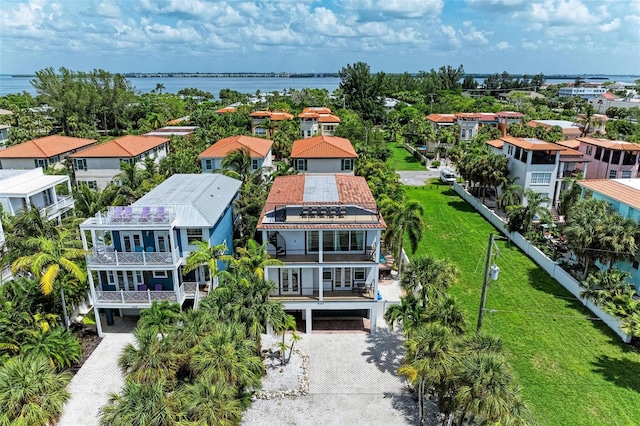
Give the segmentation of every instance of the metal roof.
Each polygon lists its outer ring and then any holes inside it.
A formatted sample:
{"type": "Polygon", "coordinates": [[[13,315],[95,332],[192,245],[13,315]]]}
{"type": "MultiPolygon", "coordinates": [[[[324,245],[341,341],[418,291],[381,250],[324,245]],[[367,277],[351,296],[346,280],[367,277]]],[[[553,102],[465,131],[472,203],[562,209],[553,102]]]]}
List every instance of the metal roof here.
{"type": "Polygon", "coordinates": [[[0,170],[0,197],[20,197],[29,196],[61,183],[68,181],[69,177],[65,175],[44,175],[41,168],[29,170],[0,170]]]}
{"type": "Polygon", "coordinates": [[[146,206],[155,207],[162,206],[174,208],[177,216],[176,227],[210,227],[216,224],[226,209],[234,199],[241,185],[241,181],[219,174],[177,174],[172,176],[134,203],[133,206],[142,207],[146,206]]]}

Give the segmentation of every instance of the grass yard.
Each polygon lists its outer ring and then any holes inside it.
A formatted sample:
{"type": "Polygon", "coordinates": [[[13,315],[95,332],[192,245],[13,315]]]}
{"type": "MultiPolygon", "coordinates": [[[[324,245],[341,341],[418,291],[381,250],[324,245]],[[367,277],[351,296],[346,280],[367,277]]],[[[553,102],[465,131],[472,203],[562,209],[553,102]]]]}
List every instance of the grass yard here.
{"type": "MultiPolygon", "coordinates": [[[[500,254],[496,262],[501,269],[500,278],[488,287],[486,308],[496,311],[485,315],[482,328],[502,337],[511,356],[510,360],[532,413],[531,423],[541,425],[640,425],[640,350],[625,344],[610,330],[568,292],[515,246],[508,247],[506,241],[497,241],[500,254]]],[[[430,189],[407,188],[407,196],[421,202],[425,209],[425,233],[417,253],[449,258],[457,264],[461,271],[461,280],[451,291],[462,303],[468,313],[469,330],[475,330],[489,233],[497,231],[451,189],[445,186],[435,185],[430,189]]]]}
{"type": "Polygon", "coordinates": [[[394,143],[393,142],[386,145],[391,149],[392,153],[391,157],[387,161],[388,164],[397,171],[425,171],[425,166],[415,159],[411,153],[404,149],[400,142],[394,143]]]}

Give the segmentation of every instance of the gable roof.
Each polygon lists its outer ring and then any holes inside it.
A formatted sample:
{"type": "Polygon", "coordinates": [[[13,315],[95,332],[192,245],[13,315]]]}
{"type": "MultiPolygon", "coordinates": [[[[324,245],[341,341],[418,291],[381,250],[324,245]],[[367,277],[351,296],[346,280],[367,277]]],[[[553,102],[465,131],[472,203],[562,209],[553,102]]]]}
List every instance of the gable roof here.
{"type": "Polygon", "coordinates": [[[575,181],[582,187],[593,191],[630,206],[636,209],[640,209],[640,187],[639,185],[640,179],[597,179],[583,180],[575,181]]]}
{"type": "Polygon", "coordinates": [[[85,150],[69,155],[73,158],[108,158],[117,157],[122,158],[131,157],[135,157],[149,150],[168,142],[170,138],[158,136],[146,136],[126,135],[85,150]]]}
{"type": "Polygon", "coordinates": [[[496,115],[501,118],[519,118],[524,117],[524,114],[519,112],[507,111],[503,111],[496,113],[496,115]]]}
{"type": "Polygon", "coordinates": [[[480,118],[480,114],[476,113],[456,113],[455,116],[456,118],[461,119],[466,119],[477,120],[480,118]]]}
{"type": "Polygon", "coordinates": [[[502,149],[504,144],[504,141],[499,139],[495,140],[490,140],[486,141],[487,144],[495,148],[502,149]]]}
{"type": "Polygon", "coordinates": [[[318,122],[339,123],[341,119],[335,115],[333,115],[330,109],[325,107],[308,107],[304,108],[303,112],[298,115],[299,118],[306,119],[317,119],[318,122]]]}
{"type": "Polygon", "coordinates": [[[292,147],[291,158],[357,158],[357,154],[354,149],[349,139],[332,136],[319,135],[315,137],[304,139],[295,140],[292,147]]]}
{"type": "Polygon", "coordinates": [[[159,128],[152,131],[144,134],[144,136],[168,136],[172,135],[179,136],[188,136],[195,132],[199,128],[196,126],[164,126],[166,127],[159,128]]]}
{"type": "Polygon", "coordinates": [[[564,148],[556,144],[545,142],[535,138],[517,138],[509,136],[505,136],[500,139],[505,142],[520,148],[532,151],[560,151],[564,149],[564,148]]]}
{"type": "Polygon", "coordinates": [[[607,139],[596,138],[588,137],[580,137],[575,139],[580,142],[608,149],[619,150],[636,151],[640,151],[640,144],[624,141],[615,141],[607,139]]]}
{"type": "Polygon", "coordinates": [[[198,158],[222,158],[239,149],[246,148],[249,150],[250,156],[252,158],[263,158],[267,155],[273,144],[272,140],[242,135],[238,135],[222,139],[213,144],[199,155],[198,158]]]}
{"type": "Polygon", "coordinates": [[[54,135],[28,141],[5,149],[0,152],[0,158],[48,158],[86,147],[96,143],[96,140],[54,135]]]}
{"type": "Polygon", "coordinates": [[[250,117],[264,118],[268,118],[272,121],[278,121],[291,120],[295,117],[291,114],[283,111],[255,111],[249,114],[250,117]]]}
{"type": "Polygon", "coordinates": [[[219,174],[174,174],[134,203],[133,206],[142,207],[173,207],[176,213],[177,219],[176,225],[182,227],[213,227],[224,214],[227,208],[235,198],[241,185],[241,181],[219,174]]]}
{"type": "Polygon", "coordinates": [[[237,108],[236,108],[232,106],[226,106],[215,111],[215,113],[221,114],[228,113],[233,113],[237,112],[237,108]]]}
{"type": "Polygon", "coordinates": [[[430,114],[426,116],[427,121],[428,120],[437,123],[454,123],[456,119],[456,115],[454,114],[430,114]]]}

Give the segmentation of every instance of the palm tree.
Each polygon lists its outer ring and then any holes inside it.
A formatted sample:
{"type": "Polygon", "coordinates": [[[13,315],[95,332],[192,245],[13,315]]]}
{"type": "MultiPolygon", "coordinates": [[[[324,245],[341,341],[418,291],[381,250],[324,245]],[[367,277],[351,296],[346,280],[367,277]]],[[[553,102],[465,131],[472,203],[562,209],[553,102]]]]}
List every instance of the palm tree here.
{"type": "Polygon", "coordinates": [[[114,181],[119,182],[116,195],[117,200],[117,204],[130,204],[136,200],[139,196],[138,191],[143,182],[142,173],[138,168],[135,162],[126,162],[122,161],[120,165],[121,172],[114,177],[114,181]]]}
{"type": "MultiPolygon", "coordinates": [[[[21,256],[13,262],[11,269],[14,274],[20,271],[30,271],[39,281],[43,295],[49,295],[53,291],[56,280],[63,270],[82,284],[86,283],[87,278],[85,269],[76,262],[83,260],[87,252],[81,248],[81,242],[77,240],[72,232],[63,229],[58,231],[54,239],[42,236],[28,238],[26,242],[33,250],[33,254],[21,256]]],[[[64,292],[64,283],[61,283],[60,288],[63,313],[66,325],[68,325],[68,316],[66,310],[66,304],[64,292]]]]}
{"type": "Polygon", "coordinates": [[[460,274],[460,272],[456,265],[450,261],[445,259],[439,259],[428,256],[419,256],[409,264],[405,273],[401,279],[401,286],[407,293],[415,296],[419,303],[426,308],[431,298],[440,298],[444,296],[447,289],[456,282],[460,274]]]}
{"type": "Polygon", "coordinates": [[[463,335],[465,331],[467,324],[463,308],[456,298],[447,295],[443,297],[435,299],[429,306],[423,320],[438,323],[448,328],[456,335],[463,335]]]}
{"type": "Polygon", "coordinates": [[[166,300],[160,302],[154,301],[149,309],[143,309],[140,313],[140,319],[137,326],[141,328],[148,328],[152,330],[157,334],[161,334],[163,340],[169,330],[179,317],[180,311],[180,306],[176,303],[172,303],[166,300]]]}
{"type": "Polygon", "coordinates": [[[197,246],[197,249],[191,252],[187,258],[183,271],[186,274],[200,267],[207,267],[209,273],[210,283],[210,289],[213,289],[214,277],[218,276],[218,261],[223,260],[224,257],[227,250],[225,243],[217,245],[211,247],[207,241],[197,241],[193,244],[197,246]]]}
{"type": "Polygon", "coordinates": [[[76,338],[68,331],[58,327],[54,327],[45,331],[43,329],[31,330],[26,330],[24,339],[21,346],[21,353],[25,355],[42,357],[48,360],[52,368],[60,371],[66,367],[70,367],[81,359],[82,355],[82,347],[76,338]]]}
{"type": "Polygon", "coordinates": [[[550,201],[549,197],[543,195],[528,188],[525,192],[525,197],[527,200],[527,205],[525,209],[524,222],[525,232],[528,233],[533,225],[533,221],[536,216],[542,219],[550,217],[550,213],[547,207],[541,205],[550,201]]]}
{"type": "Polygon", "coordinates": [[[45,357],[18,356],[9,360],[0,367],[0,424],[7,425],[23,425],[44,426],[56,423],[62,414],[64,405],[69,398],[69,393],[66,388],[72,376],[68,373],[56,373],[45,357]]]}
{"type": "Polygon", "coordinates": [[[222,161],[222,168],[233,173],[225,173],[232,177],[239,179],[245,182],[252,173],[252,162],[249,149],[245,147],[229,153],[222,161]]]}
{"type": "Polygon", "coordinates": [[[559,195],[559,205],[561,214],[567,215],[573,205],[578,202],[581,196],[582,188],[576,183],[577,179],[573,179],[568,177],[563,179],[563,184],[567,185],[566,189],[562,190],[559,195]]]}
{"type": "Polygon", "coordinates": [[[400,304],[393,304],[389,306],[385,312],[384,317],[386,323],[393,328],[396,324],[400,324],[403,332],[406,337],[410,337],[417,327],[424,322],[423,318],[425,310],[424,306],[418,302],[415,297],[409,295],[400,298],[400,304]]]}
{"type": "Polygon", "coordinates": [[[135,339],[135,345],[130,343],[125,346],[118,360],[118,365],[123,373],[131,380],[142,383],[154,383],[164,379],[168,380],[175,377],[175,373],[179,367],[179,363],[175,353],[171,350],[170,341],[158,339],[158,333],[151,328],[143,328],[137,327],[133,332],[135,339]]]}
{"type": "Polygon", "coordinates": [[[524,188],[520,185],[515,184],[515,180],[519,178],[517,177],[513,179],[505,178],[503,181],[501,195],[496,199],[501,209],[506,211],[507,206],[513,206],[521,204],[521,195],[524,191],[524,188]]]}
{"type": "Polygon", "coordinates": [[[182,409],[185,413],[186,418],[195,424],[229,426],[234,426],[239,424],[245,407],[243,400],[236,398],[236,391],[234,385],[224,382],[211,381],[205,374],[197,377],[194,383],[188,384],[178,392],[178,398],[181,402],[182,409]]]}
{"type": "Polygon", "coordinates": [[[278,259],[272,259],[268,253],[267,248],[268,243],[266,242],[260,245],[253,239],[248,239],[246,247],[236,247],[237,258],[231,260],[230,268],[245,268],[253,273],[257,279],[262,280],[264,279],[264,269],[268,266],[280,266],[285,264],[278,259]]]}
{"type": "Polygon", "coordinates": [[[401,204],[390,200],[386,200],[387,206],[381,206],[381,210],[384,209],[389,212],[394,211],[391,215],[387,223],[388,227],[385,236],[385,240],[389,246],[395,248],[397,252],[397,262],[399,276],[401,274],[403,250],[405,235],[409,238],[410,245],[412,253],[415,253],[419,242],[422,237],[424,228],[424,224],[422,217],[424,210],[423,206],[416,200],[410,200],[401,204]]]}
{"type": "Polygon", "coordinates": [[[176,424],[180,418],[180,406],[174,393],[167,392],[167,383],[163,378],[155,381],[141,383],[134,380],[127,380],[120,394],[111,394],[108,404],[101,408],[100,426],[127,426],[131,425],[150,426],[171,426],[176,424]]]}

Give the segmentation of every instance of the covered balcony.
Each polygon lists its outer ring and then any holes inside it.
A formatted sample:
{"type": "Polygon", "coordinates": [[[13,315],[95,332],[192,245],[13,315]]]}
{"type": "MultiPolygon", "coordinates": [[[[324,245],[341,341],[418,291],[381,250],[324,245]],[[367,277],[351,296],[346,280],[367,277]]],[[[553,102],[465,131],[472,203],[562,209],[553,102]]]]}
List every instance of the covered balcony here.
{"type": "Polygon", "coordinates": [[[125,290],[109,291],[102,290],[98,288],[94,288],[95,297],[93,302],[95,307],[100,308],[133,309],[141,309],[150,307],[154,301],[158,302],[167,301],[182,305],[186,299],[196,299],[202,297],[198,282],[184,282],[175,290],[158,290],[149,288],[145,285],[139,285],[138,290],[130,291],[125,290]]]}
{"type": "Polygon", "coordinates": [[[178,247],[174,247],[171,251],[167,252],[144,251],[140,246],[139,251],[129,252],[124,252],[114,251],[112,246],[107,247],[96,247],[86,256],[87,266],[95,269],[100,267],[129,266],[155,266],[170,267],[177,266],[181,260],[178,247]]]}

